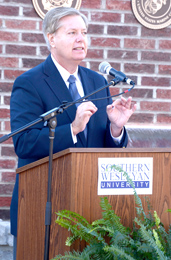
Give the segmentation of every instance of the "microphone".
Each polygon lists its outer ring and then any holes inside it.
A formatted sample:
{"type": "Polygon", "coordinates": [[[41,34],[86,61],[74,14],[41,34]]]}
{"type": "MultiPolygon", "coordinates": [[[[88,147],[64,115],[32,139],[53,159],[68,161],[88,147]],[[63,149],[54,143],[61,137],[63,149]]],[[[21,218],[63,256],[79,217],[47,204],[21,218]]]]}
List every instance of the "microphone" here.
{"type": "Polygon", "coordinates": [[[135,84],[131,79],[127,78],[127,77],[123,72],[115,70],[115,69],[111,67],[111,65],[107,62],[101,62],[99,66],[99,71],[104,74],[107,74],[113,76],[119,80],[120,81],[125,82],[130,85],[135,85],[135,84]]]}

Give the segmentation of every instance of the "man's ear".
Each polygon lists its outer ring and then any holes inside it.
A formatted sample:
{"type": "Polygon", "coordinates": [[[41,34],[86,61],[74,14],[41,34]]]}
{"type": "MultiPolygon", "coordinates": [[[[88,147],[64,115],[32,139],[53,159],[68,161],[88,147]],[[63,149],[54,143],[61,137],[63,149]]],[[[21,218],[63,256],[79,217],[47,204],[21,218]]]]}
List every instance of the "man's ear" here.
{"type": "Polygon", "coordinates": [[[49,34],[48,32],[47,37],[49,41],[50,46],[53,48],[55,47],[54,40],[54,34],[49,34]]]}

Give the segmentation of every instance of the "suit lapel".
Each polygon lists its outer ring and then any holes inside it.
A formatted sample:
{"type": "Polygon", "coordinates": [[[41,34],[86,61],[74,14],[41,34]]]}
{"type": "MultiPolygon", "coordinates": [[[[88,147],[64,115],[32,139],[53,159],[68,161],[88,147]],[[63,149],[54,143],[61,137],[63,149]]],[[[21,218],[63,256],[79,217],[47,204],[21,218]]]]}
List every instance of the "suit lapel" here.
{"type": "MultiPolygon", "coordinates": [[[[45,62],[44,68],[44,72],[47,76],[45,79],[45,80],[47,84],[53,92],[56,97],[58,100],[59,104],[61,104],[66,101],[68,102],[72,102],[72,99],[67,87],[60,74],[53,62],[50,56],[51,55],[49,55],[45,62]]],[[[71,121],[71,122],[73,121],[75,117],[76,108],[74,105],[65,110],[71,121]]]]}
{"type": "MultiPolygon", "coordinates": [[[[81,80],[83,87],[85,95],[89,94],[95,90],[94,85],[94,79],[90,77],[86,70],[85,70],[81,67],[79,67],[79,72],[81,79],[81,80]]],[[[90,99],[95,98],[95,95],[94,95],[90,97],[90,99]]]]}
{"type": "MultiPolygon", "coordinates": [[[[64,101],[71,102],[73,101],[67,87],[60,74],[53,62],[50,55],[49,55],[44,64],[44,72],[47,76],[45,79],[45,80],[47,84],[51,89],[58,100],[61,105],[64,101]]],[[[73,105],[71,106],[65,110],[71,122],[74,120],[76,112],[76,107],[77,106],[73,105]]],[[[83,132],[82,132],[78,134],[78,138],[82,144],[83,147],[86,147],[86,140],[83,132]]]]}
{"type": "MultiPolygon", "coordinates": [[[[86,70],[81,67],[79,67],[79,72],[85,95],[87,95],[95,91],[95,83],[94,78],[90,77],[86,70]]],[[[95,125],[95,116],[92,116],[88,124],[87,125],[87,130],[88,128],[87,135],[87,142],[86,146],[90,146],[89,145],[91,142],[91,138],[92,134],[91,133],[91,129],[93,129],[95,125]]],[[[97,98],[96,94],[94,94],[88,98],[89,100],[97,98]]],[[[97,105],[97,102],[95,101],[91,101],[96,105],[97,105]]]]}

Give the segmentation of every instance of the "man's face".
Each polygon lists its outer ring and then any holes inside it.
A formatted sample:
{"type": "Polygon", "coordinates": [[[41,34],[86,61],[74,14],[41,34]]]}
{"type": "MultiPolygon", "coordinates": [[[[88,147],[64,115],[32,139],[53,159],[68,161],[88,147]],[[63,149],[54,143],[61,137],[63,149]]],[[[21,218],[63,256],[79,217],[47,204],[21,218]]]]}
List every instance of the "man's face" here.
{"type": "Polygon", "coordinates": [[[83,20],[80,16],[76,15],[74,16],[67,16],[63,18],[60,20],[61,26],[56,32],[55,34],[51,35],[48,36],[51,47],[51,52],[54,57],[58,62],[59,64],[65,68],[66,68],[67,64],[73,64],[77,65],[86,57],[87,51],[87,29],[85,24],[83,20]]]}

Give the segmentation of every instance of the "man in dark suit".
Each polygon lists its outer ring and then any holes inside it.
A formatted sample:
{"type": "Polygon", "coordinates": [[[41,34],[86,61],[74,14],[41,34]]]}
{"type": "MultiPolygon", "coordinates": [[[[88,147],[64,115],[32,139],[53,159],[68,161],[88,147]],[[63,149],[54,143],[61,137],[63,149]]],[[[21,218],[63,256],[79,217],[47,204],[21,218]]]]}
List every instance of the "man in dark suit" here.
{"type": "MultiPolygon", "coordinates": [[[[75,78],[75,82],[78,92],[81,97],[107,84],[107,82],[103,76],[89,69],[79,66],[80,62],[86,57],[87,49],[87,18],[77,10],[70,8],[54,8],[46,14],[43,24],[43,33],[49,49],[51,53],[44,62],[32,69],[24,73],[15,80],[11,97],[11,129],[13,131],[28,123],[32,122],[44,113],[52,109],[61,105],[63,101],[73,102],[69,89],[69,83],[68,79],[72,74],[75,78]]],[[[77,108],[75,105],[71,106],[61,114],[57,115],[57,126],[55,130],[54,149],[55,153],[70,147],[126,147],[128,138],[124,126],[137,107],[131,104],[131,98],[126,99],[122,98],[113,102],[110,98],[101,100],[83,102],[77,108]],[[84,133],[86,128],[86,137],[84,133]]],[[[18,156],[18,167],[20,167],[49,155],[49,129],[46,122],[42,122],[20,133],[13,137],[15,151],[18,156]]],[[[16,183],[14,189],[11,206],[11,232],[16,238],[17,234],[17,219],[18,197],[18,176],[16,176],[16,183]]],[[[109,89],[107,88],[93,95],[90,99],[100,98],[110,96],[109,89]]]]}

